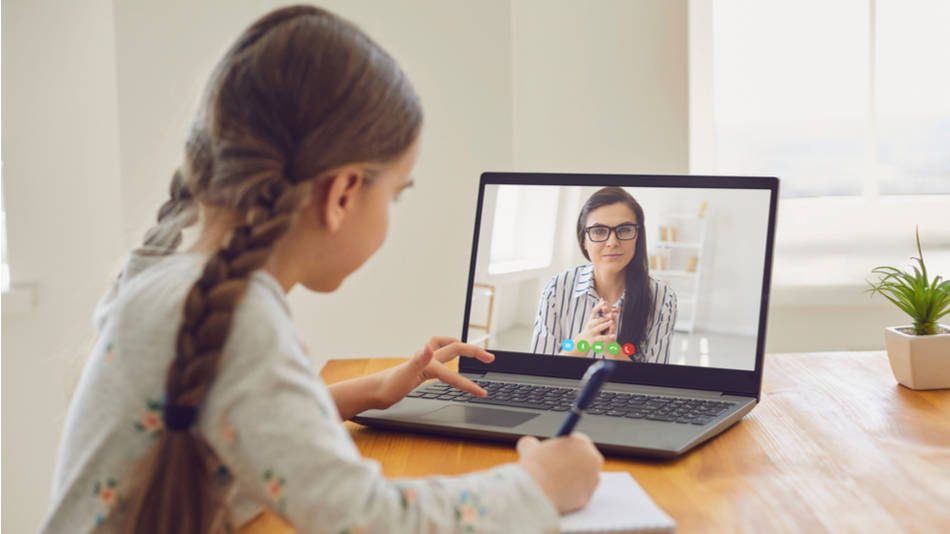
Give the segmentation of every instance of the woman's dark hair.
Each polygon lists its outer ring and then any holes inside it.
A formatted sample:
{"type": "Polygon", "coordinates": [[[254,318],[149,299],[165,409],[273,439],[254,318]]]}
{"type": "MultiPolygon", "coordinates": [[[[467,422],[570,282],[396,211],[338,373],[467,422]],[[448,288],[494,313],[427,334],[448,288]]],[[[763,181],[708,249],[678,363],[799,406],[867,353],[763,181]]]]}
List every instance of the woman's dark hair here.
{"type": "Polygon", "coordinates": [[[618,203],[626,204],[636,216],[640,228],[633,257],[626,267],[624,273],[625,282],[624,303],[621,314],[621,328],[616,338],[619,344],[632,343],[636,348],[637,353],[641,353],[641,345],[645,339],[652,310],[651,306],[652,298],[650,291],[651,286],[649,276],[644,214],[643,210],[634,197],[620,187],[604,187],[593,194],[585,203],[578,217],[577,226],[577,238],[582,253],[587,260],[591,259],[585,248],[586,222],[590,212],[601,207],[618,203]]]}
{"type": "Polygon", "coordinates": [[[172,361],[165,380],[165,429],[137,468],[120,507],[119,530],[127,534],[202,534],[222,530],[223,489],[212,474],[216,464],[210,447],[191,427],[216,374],[235,310],[247,290],[251,273],[266,264],[274,245],[289,229],[300,208],[324,187],[315,179],[345,164],[367,164],[368,183],[374,178],[370,167],[398,159],[418,137],[423,114],[418,96],[394,60],[355,26],[326,11],[310,6],[295,6],[272,11],[244,31],[215,68],[185,146],[185,161],[171,178],[170,197],[158,211],[158,224],[147,233],[144,244],[155,254],[171,253],[181,241],[181,229],[196,223],[198,203],[232,212],[237,222],[222,248],[208,258],[202,273],[187,294],[172,361]]]}

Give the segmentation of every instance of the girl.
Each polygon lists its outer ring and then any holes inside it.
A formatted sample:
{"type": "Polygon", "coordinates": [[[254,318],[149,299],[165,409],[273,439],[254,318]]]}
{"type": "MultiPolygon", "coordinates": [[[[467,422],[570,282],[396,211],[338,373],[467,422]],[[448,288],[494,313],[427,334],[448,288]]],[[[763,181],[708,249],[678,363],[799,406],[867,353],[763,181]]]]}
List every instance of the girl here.
{"type": "Polygon", "coordinates": [[[294,331],[284,295],[298,283],[314,291],[332,291],[379,248],[387,232],[389,205],[411,182],[407,179],[418,155],[422,112],[416,94],[394,61],[356,27],[318,8],[301,6],[277,10],[256,22],[240,36],[215,69],[186,145],[185,162],[172,178],[170,199],[160,208],[157,223],[94,313],[99,337],[70,407],[54,482],[52,505],[43,532],[207,533],[240,527],[266,509],[282,515],[300,532],[545,532],[558,530],[557,513],[581,508],[593,493],[602,459],[588,439],[578,435],[543,442],[527,437],[518,442],[519,462],[457,478],[385,481],[374,462],[362,459],[340,420],[366,409],[388,407],[426,379],[436,378],[480,396],[486,392],[442,364],[459,355],[492,361],[493,355],[450,338],[434,337],[408,362],[385,372],[326,387],[314,373],[294,331]],[[201,235],[187,253],[175,253],[183,229],[201,217],[201,235]]]}
{"type": "Polygon", "coordinates": [[[620,187],[605,187],[594,193],[585,203],[578,217],[576,229],[578,244],[584,257],[592,262],[557,274],[546,285],[542,292],[533,332],[531,351],[536,353],[583,357],[605,358],[652,363],[669,363],[670,343],[677,313],[677,298],[670,286],[649,277],[646,237],[642,231],[645,225],[643,209],[630,194],[620,187]],[[577,347],[580,340],[585,340],[591,347],[594,343],[632,345],[634,350],[612,354],[606,350],[594,351],[588,346],[577,347]],[[570,339],[575,343],[562,347],[562,341],[570,339]]]}

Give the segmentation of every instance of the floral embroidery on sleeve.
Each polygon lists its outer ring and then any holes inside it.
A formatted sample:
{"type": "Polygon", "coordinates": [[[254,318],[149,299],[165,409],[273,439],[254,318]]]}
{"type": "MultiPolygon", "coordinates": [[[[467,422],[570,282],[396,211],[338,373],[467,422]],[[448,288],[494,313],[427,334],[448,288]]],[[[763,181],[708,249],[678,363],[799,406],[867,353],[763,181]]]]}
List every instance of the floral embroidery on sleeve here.
{"type": "Polygon", "coordinates": [[[239,436],[237,432],[233,426],[229,424],[225,424],[221,430],[221,437],[227,444],[232,445],[237,444],[239,436]]]}
{"type": "Polygon", "coordinates": [[[106,351],[105,356],[106,360],[111,362],[114,358],[114,346],[113,342],[109,342],[106,347],[106,351]]]}
{"type": "Polygon", "coordinates": [[[162,431],[164,427],[162,416],[163,407],[162,402],[146,399],[146,411],[142,413],[140,417],[133,423],[134,428],[140,432],[146,433],[152,437],[157,437],[162,431]]]}
{"type": "Polygon", "coordinates": [[[466,532],[475,532],[476,528],[476,520],[487,515],[487,510],[482,504],[479,496],[466,491],[462,491],[459,496],[459,501],[455,508],[455,517],[457,522],[460,523],[466,532]]]}
{"type": "Polygon", "coordinates": [[[274,474],[272,470],[269,469],[263,473],[263,478],[267,494],[281,513],[285,512],[286,502],[283,493],[283,488],[285,484],[285,479],[274,474]]]}
{"type": "Polygon", "coordinates": [[[408,509],[416,500],[416,494],[414,488],[400,488],[401,505],[404,511],[408,509]]]}
{"type": "Polygon", "coordinates": [[[108,516],[115,504],[118,498],[117,482],[110,478],[105,483],[98,481],[94,483],[93,494],[98,500],[102,510],[96,517],[96,525],[98,526],[102,524],[108,516]]]}

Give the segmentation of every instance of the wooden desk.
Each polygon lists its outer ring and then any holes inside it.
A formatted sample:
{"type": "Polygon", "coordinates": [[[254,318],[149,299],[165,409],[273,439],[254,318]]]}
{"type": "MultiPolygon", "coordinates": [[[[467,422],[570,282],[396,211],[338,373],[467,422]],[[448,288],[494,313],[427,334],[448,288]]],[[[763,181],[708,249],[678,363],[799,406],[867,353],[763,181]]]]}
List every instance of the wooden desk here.
{"type": "MultiPolygon", "coordinates": [[[[762,402],[740,422],[720,436],[675,461],[664,461],[608,456],[604,470],[629,471],[653,499],[678,522],[677,533],[762,532],[816,533],[821,532],[950,532],[950,390],[916,392],[897,385],[883,352],[821,353],[767,355],[762,402]]],[[[436,474],[454,475],[517,460],[512,445],[378,430],[347,422],[354,439],[363,455],[380,461],[384,474],[390,477],[419,477],[436,474]]],[[[321,374],[328,383],[393,366],[401,360],[340,360],[329,362],[321,374]]]]}

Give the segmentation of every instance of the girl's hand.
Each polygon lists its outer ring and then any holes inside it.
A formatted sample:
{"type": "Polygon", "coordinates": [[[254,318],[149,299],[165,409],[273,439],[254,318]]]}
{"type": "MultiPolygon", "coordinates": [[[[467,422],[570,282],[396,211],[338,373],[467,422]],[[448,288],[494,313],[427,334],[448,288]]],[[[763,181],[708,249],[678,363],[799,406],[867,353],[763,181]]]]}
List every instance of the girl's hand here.
{"type": "Polygon", "coordinates": [[[599,473],[603,465],[604,458],[587,436],[579,433],[574,433],[569,436],[548,439],[542,442],[532,436],[522,437],[517,443],[518,463],[534,480],[552,503],[559,513],[567,513],[583,508],[590,499],[599,482],[599,473]]]}
{"type": "Polygon", "coordinates": [[[453,337],[437,336],[430,339],[428,343],[407,362],[382,372],[381,383],[376,395],[376,403],[380,409],[386,408],[397,402],[424,381],[435,378],[445,383],[478,397],[483,397],[488,393],[473,382],[444,365],[458,356],[473,357],[485,363],[493,361],[494,355],[477,346],[461,342],[453,337]]]}

